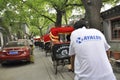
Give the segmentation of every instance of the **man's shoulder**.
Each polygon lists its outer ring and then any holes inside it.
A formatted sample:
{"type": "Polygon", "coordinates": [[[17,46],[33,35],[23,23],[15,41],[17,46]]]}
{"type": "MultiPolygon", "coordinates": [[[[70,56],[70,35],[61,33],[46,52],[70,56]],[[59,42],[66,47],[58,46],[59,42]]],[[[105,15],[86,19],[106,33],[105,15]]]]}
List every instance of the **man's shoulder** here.
{"type": "Polygon", "coordinates": [[[80,34],[93,32],[99,33],[103,33],[99,30],[94,28],[86,28],[88,29],[84,28],[80,28],[75,30],[71,33],[74,34],[82,33],[80,34]]]}
{"type": "Polygon", "coordinates": [[[75,30],[71,33],[74,34],[82,32],[81,31],[81,29],[76,29],[78,30],[75,30]]]}

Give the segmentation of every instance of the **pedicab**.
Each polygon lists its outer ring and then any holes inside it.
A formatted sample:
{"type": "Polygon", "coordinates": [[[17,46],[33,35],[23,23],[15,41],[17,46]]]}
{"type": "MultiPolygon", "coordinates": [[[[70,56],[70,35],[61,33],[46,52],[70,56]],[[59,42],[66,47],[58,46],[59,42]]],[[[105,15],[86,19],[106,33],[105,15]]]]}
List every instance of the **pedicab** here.
{"type": "Polygon", "coordinates": [[[51,45],[50,38],[49,34],[45,34],[43,37],[44,43],[44,49],[47,57],[47,53],[51,51],[51,45]]]}
{"type": "Polygon", "coordinates": [[[43,50],[44,48],[44,43],[43,36],[40,37],[39,45],[38,43],[39,48],[43,50]]]}
{"type": "Polygon", "coordinates": [[[70,56],[68,55],[69,51],[69,44],[70,38],[69,40],[71,32],[75,29],[74,28],[70,26],[65,26],[63,27],[55,27],[50,29],[50,36],[52,44],[51,43],[52,47],[51,58],[52,58],[53,64],[55,70],[55,74],[57,74],[57,69],[58,71],[57,67],[60,65],[66,66],[64,65],[69,64],[70,64],[70,56]]]}
{"type": "Polygon", "coordinates": [[[38,38],[34,38],[34,44],[35,46],[39,46],[40,38],[41,37],[36,37],[38,38]]]}

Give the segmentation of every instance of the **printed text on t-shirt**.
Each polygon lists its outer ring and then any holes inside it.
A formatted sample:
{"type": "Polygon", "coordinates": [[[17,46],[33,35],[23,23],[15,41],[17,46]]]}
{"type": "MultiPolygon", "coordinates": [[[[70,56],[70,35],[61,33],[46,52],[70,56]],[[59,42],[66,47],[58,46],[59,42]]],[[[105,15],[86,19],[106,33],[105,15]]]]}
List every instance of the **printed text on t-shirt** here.
{"type": "Polygon", "coordinates": [[[80,43],[79,44],[83,42],[84,41],[92,41],[101,40],[101,36],[93,35],[87,35],[89,36],[77,37],[76,42],[76,43],[80,43]]]}

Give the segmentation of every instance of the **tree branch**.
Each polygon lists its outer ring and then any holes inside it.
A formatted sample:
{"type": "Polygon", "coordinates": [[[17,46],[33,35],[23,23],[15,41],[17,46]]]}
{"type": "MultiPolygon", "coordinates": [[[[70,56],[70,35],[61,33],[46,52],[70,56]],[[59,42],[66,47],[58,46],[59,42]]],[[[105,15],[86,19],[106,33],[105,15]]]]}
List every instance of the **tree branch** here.
{"type": "Polygon", "coordinates": [[[71,6],[83,6],[83,4],[67,4],[66,7],[71,6]]]}
{"type": "Polygon", "coordinates": [[[29,4],[27,4],[24,2],[22,3],[25,3],[26,5],[35,11],[40,14],[40,15],[41,16],[48,19],[53,22],[55,23],[56,22],[49,17],[43,14],[41,14],[40,13],[38,10],[31,5],[29,4]]]}

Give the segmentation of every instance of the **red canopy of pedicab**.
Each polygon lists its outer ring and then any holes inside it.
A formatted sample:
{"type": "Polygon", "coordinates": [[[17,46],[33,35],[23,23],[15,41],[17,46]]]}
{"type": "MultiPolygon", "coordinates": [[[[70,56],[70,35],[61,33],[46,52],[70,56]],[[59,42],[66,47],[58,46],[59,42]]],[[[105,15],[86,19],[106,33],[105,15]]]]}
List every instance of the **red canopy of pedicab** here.
{"type": "Polygon", "coordinates": [[[75,29],[71,26],[66,26],[62,27],[54,27],[50,29],[50,37],[53,42],[59,42],[59,34],[69,34],[75,29]]]}
{"type": "Polygon", "coordinates": [[[50,33],[55,36],[58,36],[58,34],[63,33],[70,33],[75,29],[73,27],[69,26],[70,27],[66,26],[68,27],[54,27],[50,29],[50,33]]]}
{"type": "Polygon", "coordinates": [[[49,34],[45,34],[43,37],[44,42],[47,43],[45,42],[50,42],[51,39],[50,38],[49,34]]]}

